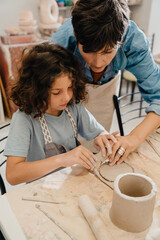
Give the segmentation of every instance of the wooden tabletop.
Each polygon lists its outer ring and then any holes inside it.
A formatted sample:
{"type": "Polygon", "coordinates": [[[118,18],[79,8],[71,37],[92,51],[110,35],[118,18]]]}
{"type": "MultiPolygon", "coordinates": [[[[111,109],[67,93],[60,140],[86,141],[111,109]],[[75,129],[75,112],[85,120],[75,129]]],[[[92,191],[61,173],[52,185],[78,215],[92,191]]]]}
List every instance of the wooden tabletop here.
{"type": "MultiPolygon", "coordinates": [[[[111,221],[109,215],[109,211],[111,207],[113,190],[98,179],[94,174],[79,166],[74,166],[71,168],[66,168],[23,186],[0,197],[0,206],[2,199],[7,199],[12,210],[17,219],[20,226],[24,233],[25,239],[30,240],[68,240],[72,239],[60,227],[72,235],[74,240],[97,240],[82,213],[78,205],[78,199],[80,195],[87,194],[95,206],[99,215],[105,223],[108,234],[105,240],[141,240],[146,238],[148,232],[155,229],[160,226],[160,130],[156,130],[138,149],[138,150],[130,154],[127,160],[132,166],[137,168],[142,171],[156,183],[158,189],[153,217],[152,226],[145,231],[140,233],[132,233],[126,232],[116,227],[111,221]],[[40,201],[47,201],[51,203],[42,202],[40,201]],[[28,201],[30,200],[38,200],[36,201],[28,201]]],[[[9,221],[10,217],[7,215],[8,222],[7,231],[10,232],[10,227],[14,223],[9,221]]],[[[3,232],[4,221],[1,212],[0,215],[0,223],[3,232]]],[[[2,206],[0,210],[2,212],[2,206]]],[[[13,238],[8,238],[9,240],[13,238]]]]}

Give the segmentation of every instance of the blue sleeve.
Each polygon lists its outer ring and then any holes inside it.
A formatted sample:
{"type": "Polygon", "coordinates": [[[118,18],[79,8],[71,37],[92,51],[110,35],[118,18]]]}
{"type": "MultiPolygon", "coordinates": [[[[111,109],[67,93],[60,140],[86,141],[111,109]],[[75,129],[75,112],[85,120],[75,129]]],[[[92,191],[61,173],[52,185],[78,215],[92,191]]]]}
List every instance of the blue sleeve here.
{"type": "Polygon", "coordinates": [[[149,41],[148,40],[142,31],[138,28],[134,22],[130,21],[129,26],[126,33],[125,38],[123,39],[125,43],[123,48],[126,56],[127,57],[127,61],[126,70],[127,70],[133,73],[136,77],[139,90],[141,92],[142,96],[145,100],[145,101],[149,103],[149,107],[146,110],[146,112],[150,112],[152,111],[160,115],[160,69],[156,63],[154,61],[151,53],[149,41]]]}
{"type": "Polygon", "coordinates": [[[68,19],[67,19],[61,27],[53,34],[51,38],[51,42],[55,43],[53,44],[58,44],[72,51],[73,53],[74,49],[75,45],[76,45],[76,41],[73,33],[73,28],[71,20],[71,18],[70,18],[68,19]]]}
{"type": "Polygon", "coordinates": [[[81,136],[87,140],[91,140],[97,137],[101,132],[105,130],[103,126],[97,122],[97,121],[91,113],[85,108],[83,104],[76,104],[78,118],[77,116],[77,124],[78,132],[80,135],[81,136]]]}
{"type": "Polygon", "coordinates": [[[18,111],[14,113],[12,119],[9,131],[9,133],[7,141],[5,148],[4,155],[7,156],[12,156],[27,157],[30,143],[31,128],[30,123],[27,116],[23,113],[18,110],[18,111]]]}

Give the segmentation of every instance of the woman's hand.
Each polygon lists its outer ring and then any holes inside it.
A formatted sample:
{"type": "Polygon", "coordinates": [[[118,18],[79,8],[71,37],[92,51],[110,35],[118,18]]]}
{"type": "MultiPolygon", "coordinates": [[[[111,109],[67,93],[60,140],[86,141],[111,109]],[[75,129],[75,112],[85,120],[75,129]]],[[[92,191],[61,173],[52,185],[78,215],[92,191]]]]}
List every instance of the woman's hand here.
{"type": "Polygon", "coordinates": [[[130,153],[136,149],[140,144],[139,139],[134,135],[127,135],[125,136],[116,136],[117,142],[115,143],[114,144],[112,148],[112,153],[109,157],[110,166],[112,166],[116,163],[119,164],[123,162],[129,154],[130,153]],[[122,151],[120,149],[122,148],[122,151]],[[122,156],[121,153],[121,151],[122,152],[122,156]],[[124,154],[123,152],[124,149],[124,154]],[[120,150],[120,153],[119,151],[120,150]]]}
{"type": "Polygon", "coordinates": [[[110,163],[110,165],[114,165],[115,163],[119,164],[124,161],[129,154],[130,153],[136,149],[150,134],[160,126],[160,116],[153,112],[149,112],[142,122],[133,129],[129,135],[123,136],[117,136],[116,135],[117,143],[115,143],[112,149],[112,153],[109,157],[110,163]],[[119,152],[124,154],[121,155],[117,152],[119,151],[122,146],[122,150],[124,149],[124,151],[121,151],[119,152]]]}
{"type": "Polygon", "coordinates": [[[111,134],[106,134],[102,132],[99,136],[94,139],[94,144],[95,148],[99,151],[101,151],[103,157],[108,156],[111,154],[112,154],[112,148],[113,144],[117,143],[117,141],[115,137],[119,132],[120,131],[117,131],[111,134]]]}
{"type": "Polygon", "coordinates": [[[63,157],[63,165],[64,167],[68,167],[74,165],[74,164],[78,164],[88,169],[91,169],[95,167],[96,165],[96,158],[92,152],[83,146],[81,145],[66,153],[58,155],[61,157],[63,157]]]}

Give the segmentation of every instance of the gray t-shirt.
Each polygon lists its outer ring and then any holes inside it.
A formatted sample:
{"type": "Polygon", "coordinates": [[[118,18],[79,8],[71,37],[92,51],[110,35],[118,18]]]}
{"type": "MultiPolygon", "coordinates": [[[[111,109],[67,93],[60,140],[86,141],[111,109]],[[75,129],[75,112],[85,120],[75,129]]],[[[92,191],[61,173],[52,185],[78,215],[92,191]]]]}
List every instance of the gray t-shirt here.
{"type": "MultiPolygon", "coordinates": [[[[33,161],[40,160],[45,158],[45,151],[44,149],[45,145],[44,138],[40,124],[39,118],[34,118],[32,114],[28,115],[18,109],[13,115],[10,128],[9,134],[6,145],[4,153],[5,156],[15,156],[26,157],[26,161],[33,161]]],[[[44,114],[53,142],[64,145],[69,151],[76,147],[74,132],[70,120],[66,111],[63,111],[60,116],[56,117],[48,114],[44,114]]],[[[99,124],[90,112],[80,103],[73,106],[67,106],[70,112],[75,121],[78,130],[78,134],[85,138],[86,140],[90,140],[96,137],[104,130],[103,126],[99,124]]]]}

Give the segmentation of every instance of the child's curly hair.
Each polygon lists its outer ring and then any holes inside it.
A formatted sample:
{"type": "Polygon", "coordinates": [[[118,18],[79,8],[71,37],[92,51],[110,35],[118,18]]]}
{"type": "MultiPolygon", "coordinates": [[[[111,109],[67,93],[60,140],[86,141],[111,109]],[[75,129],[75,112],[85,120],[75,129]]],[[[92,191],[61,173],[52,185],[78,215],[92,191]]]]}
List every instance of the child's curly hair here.
{"type": "Polygon", "coordinates": [[[35,116],[39,116],[46,111],[48,107],[48,103],[49,93],[51,86],[57,77],[63,74],[68,74],[72,81],[73,91],[73,97],[69,104],[78,103],[81,101],[86,100],[87,93],[85,87],[87,80],[81,68],[81,65],[76,57],[70,52],[66,49],[58,45],[47,43],[42,43],[31,48],[31,50],[26,49],[23,51],[22,64],[19,70],[16,84],[12,87],[11,91],[10,98],[19,108],[27,114],[35,113],[35,116]]]}

